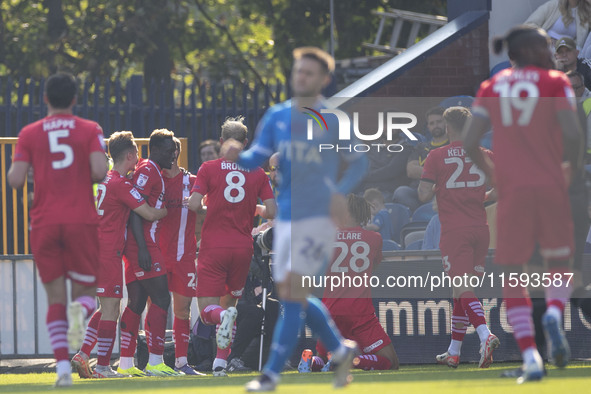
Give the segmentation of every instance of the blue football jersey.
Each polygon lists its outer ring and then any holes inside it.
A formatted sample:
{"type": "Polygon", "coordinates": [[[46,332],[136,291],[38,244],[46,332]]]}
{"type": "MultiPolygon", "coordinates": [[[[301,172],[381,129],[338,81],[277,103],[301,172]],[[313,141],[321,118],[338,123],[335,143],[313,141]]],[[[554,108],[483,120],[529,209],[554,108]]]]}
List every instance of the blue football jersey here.
{"type": "MultiPolygon", "coordinates": [[[[342,148],[338,153],[336,148],[328,149],[339,145],[338,134],[338,123],[336,117],[331,115],[325,116],[326,124],[313,122],[313,135],[308,137],[308,121],[313,118],[292,105],[291,99],[270,108],[258,124],[254,141],[250,149],[241,153],[238,164],[246,168],[252,168],[260,165],[275,152],[279,152],[279,184],[277,202],[279,211],[278,220],[297,220],[311,217],[328,216],[331,196],[335,192],[346,194],[351,192],[364,175],[368,165],[364,154],[342,148]],[[342,161],[348,162],[347,168],[337,182],[342,161]],[[327,148],[321,150],[321,146],[327,148]]],[[[323,106],[319,101],[314,109],[319,112],[323,106]]],[[[348,146],[356,141],[342,141],[341,145],[348,146]]]]}

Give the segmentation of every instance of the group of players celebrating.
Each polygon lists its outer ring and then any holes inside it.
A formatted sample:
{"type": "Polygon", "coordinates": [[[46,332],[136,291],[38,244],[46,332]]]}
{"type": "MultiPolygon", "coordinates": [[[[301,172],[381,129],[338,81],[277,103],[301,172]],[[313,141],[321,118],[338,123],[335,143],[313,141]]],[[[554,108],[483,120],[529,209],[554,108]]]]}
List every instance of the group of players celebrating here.
{"type": "MultiPolygon", "coordinates": [[[[31,241],[36,263],[48,297],[47,327],[57,363],[57,386],[72,385],[68,347],[80,349],[71,362],[82,377],[169,376],[201,374],[187,364],[191,297],[196,296],[202,322],[218,326],[216,340],[218,348],[212,374],[224,377],[237,314],[235,305],[243,290],[252,255],[252,224],[255,214],[275,221],[273,275],[284,312],[274,331],[271,354],[260,376],[245,385],[248,391],[273,391],[304,323],[319,337],[322,362],[305,352],[300,371],[321,368],[329,353],[335,388],[350,383],[349,370],[353,364],[362,369],[398,369],[398,359],[389,338],[375,316],[369,289],[353,296],[348,292],[325,294],[324,304],[302,286],[301,276],[316,275],[332,267],[351,276],[371,272],[382,259],[380,234],[362,229],[370,218],[370,207],[364,199],[349,194],[366,173],[367,159],[360,152],[318,152],[318,142],[338,144],[338,135],[314,128],[309,140],[302,107],[326,108],[320,91],[329,83],[335,60],[317,47],[296,49],[291,80],[294,98],[269,109],[259,124],[253,144],[247,151],[247,130],[240,118],[228,119],[221,127],[222,158],[204,163],[195,176],[178,166],[181,143],[170,130],[155,130],[150,137],[148,158],[140,161],[131,132],[114,132],[107,143],[113,166],[108,173],[101,127],[72,114],[77,83],[69,74],[57,74],[48,79],[45,88],[48,116],[22,129],[8,176],[11,187],[22,187],[29,167],[35,168],[35,199],[31,214],[31,241]],[[175,368],[168,367],[163,360],[167,313],[173,292],[175,368]],[[143,372],[134,365],[140,317],[148,304],[144,328],[149,351],[148,363],[143,372]],[[125,275],[129,303],[120,318],[121,358],[116,372],[110,366],[125,275]],[[275,152],[279,153],[277,206],[265,172],[259,167],[275,152]],[[196,212],[207,206],[197,264],[195,230],[196,212]],[[92,372],[88,357],[98,343],[98,363],[92,372]],[[68,306],[65,279],[72,280],[72,302],[68,306]],[[99,182],[96,203],[91,191],[93,182],[99,182]],[[101,305],[95,312],[95,295],[101,305]]],[[[431,151],[425,163],[418,196],[425,202],[437,196],[442,227],[440,246],[445,270],[450,276],[481,273],[490,240],[483,203],[493,188],[498,199],[498,235],[496,261],[509,270],[521,269],[538,245],[551,273],[566,273],[574,249],[567,190],[572,174],[578,174],[580,126],[571,99],[574,95],[568,79],[554,68],[546,34],[541,30],[520,25],[495,42],[497,52],[506,46],[514,66],[483,82],[472,110],[455,106],[444,112],[450,144],[431,151]],[[480,136],[492,127],[494,131],[494,167],[492,153],[479,147],[480,136]]],[[[462,341],[469,323],[475,327],[481,342],[480,368],[488,367],[500,340],[488,330],[481,303],[470,287],[453,289],[452,339],[448,351],[436,357],[438,362],[457,368],[462,341]]],[[[545,369],[535,345],[530,300],[525,287],[504,287],[508,319],[524,359],[520,381],[541,379],[545,369]]],[[[571,291],[567,285],[546,287],[547,311],[542,321],[551,345],[551,358],[558,367],[566,365],[570,352],[561,328],[563,309],[571,291]]]]}

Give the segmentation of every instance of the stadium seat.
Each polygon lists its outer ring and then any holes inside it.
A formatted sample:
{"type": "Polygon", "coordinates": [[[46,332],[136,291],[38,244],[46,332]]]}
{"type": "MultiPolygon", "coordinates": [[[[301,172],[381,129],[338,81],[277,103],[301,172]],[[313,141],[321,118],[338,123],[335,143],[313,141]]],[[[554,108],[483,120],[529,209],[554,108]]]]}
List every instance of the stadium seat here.
{"type": "Polygon", "coordinates": [[[427,227],[428,223],[429,222],[410,222],[406,224],[405,224],[401,230],[400,233],[401,245],[404,249],[407,244],[404,241],[407,235],[414,232],[421,231],[425,231],[427,227]]]}
{"type": "Polygon", "coordinates": [[[412,215],[411,222],[429,222],[430,220],[436,213],[433,209],[432,204],[431,202],[419,206],[412,215]]]}
{"type": "Polygon", "coordinates": [[[383,242],[382,251],[393,251],[400,250],[402,249],[400,245],[394,241],[390,240],[384,240],[383,242]]]}
{"type": "Polygon", "coordinates": [[[395,203],[386,203],[385,206],[388,211],[389,212],[393,227],[393,235],[392,240],[398,243],[402,242],[401,241],[400,233],[404,225],[406,225],[410,220],[411,213],[409,208],[401,204],[395,203]]]}
{"type": "Polygon", "coordinates": [[[421,250],[422,248],[423,240],[417,240],[406,247],[405,250],[421,250]]]}
{"type": "Polygon", "coordinates": [[[424,239],[425,231],[426,230],[422,230],[418,231],[414,231],[409,233],[405,235],[404,240],[405,249],[408,249],[408,245],[409,246],[417,241],[421,241],[424,239]]]}
{"type": "Polygon", "coordinates": [[[490,77],[493,77],[495,74],[504,69],[512,67],[510,61],[503,61],[493,66],[490,72],[490,77]]]}

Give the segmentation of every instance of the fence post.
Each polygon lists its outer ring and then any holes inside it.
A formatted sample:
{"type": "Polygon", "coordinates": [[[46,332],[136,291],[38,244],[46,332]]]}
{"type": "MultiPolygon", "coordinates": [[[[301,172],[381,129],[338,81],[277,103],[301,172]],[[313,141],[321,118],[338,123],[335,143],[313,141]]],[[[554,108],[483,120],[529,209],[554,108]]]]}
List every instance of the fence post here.
{"type": "Polygon", "coordinates": [[[133,133],[135,137],[146,137],[144,127],[143,110],[142,112],[143,104],[143,75],[133,75],[128,82],[130,86],[129,92],[130,96],[127,98],[131,104],[131,110],[132,112],[130,129],[133,133]]]}

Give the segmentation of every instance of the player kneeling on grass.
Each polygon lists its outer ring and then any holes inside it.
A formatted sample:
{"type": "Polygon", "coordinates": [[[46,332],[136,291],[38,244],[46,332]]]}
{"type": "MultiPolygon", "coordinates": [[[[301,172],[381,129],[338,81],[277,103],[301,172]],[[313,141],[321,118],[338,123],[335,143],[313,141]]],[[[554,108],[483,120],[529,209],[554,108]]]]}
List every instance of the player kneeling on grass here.
{"type": "MultiPolygon", "coordinates": [[[[358,288],[340,287],[332,290],[326,289],[322,301],[326,306],[343,337],[356,341],[363,354],[354,358],[353,368],[367,370],[386,370],[399,368],[398,358],[390,339],[377,318],[373,304],[370,288],[358,288]]],[[[338,230],[335,257],[329,268],[328,275],[339,275],[343,272],[352,279],[356,276],[371,275],[382,259],[382,239],[379,233],[363,229],[362,226],[367,224],[371,218],[371,207],[364,198],[351,194],[347,196],[348,211],[345,217],[345,226],[338,230]]],[[[304,350],[298,368],[298,372],[331,371],[331,362],[325,363],[327,359],[327,351],[319,340],[316,348],[319,356],[312,356],[312,351],[308,349],[304,350]]]]}
{"type": "Polygon", "coordinates": [[[152,207],[148,204],[126,176],[135,166],[138,161],[138,149],[133,139],[132,133],[127,131],[113,133],[108,142],[109,152],[114,162],[113,168],[108,172],[107,176],[97,189],[97,210],[100,218],[99,229],[99,267],[97,291],[100,307],[93,315],[88,325],[82,348],[72,359],[71,364],[78,372],[81,378],[115,378],[128,376],[113,371],[109,364],[116,336],[123,285],[122,258],[126,235],[126,224],[132,210],[148,221],[162,219],[167,213],[166,208],[158,209],[152,207]],[[89,355],[98,341],[98,362],[93,373],[88,364],[89,355]]]}
{"type": "MultiPolygon", "coordinates": [[[[440,247],[443,258],[444,270],[452,277],[467,275],[482,275],[489,244],[489,233],[484,202],[487,197],[484,173],[467,158],[461,140],[461,132],[467,120],[471,118],[470,110],[463,107],[450,107],[444,113],[447,133],[450,141],[449,145],[432,150],[426,159],[418,191],[420,200],[424,202],[430,201],[436,194],[441,224],[441,232],[440,247]]],[[[436,357],[437,362],[454,368],[458,366],[463,338],[470,323],[476,328],[481,343],[479,368],[488,368],[492,362],[492,353],[500,344],[498,338],[489,331],[481,304],[470,287],[453,287],[452,339],[448,351],[436,357]]],[[[482,149],[488,157],[492,157],[492,152],[482,149]]]]}

